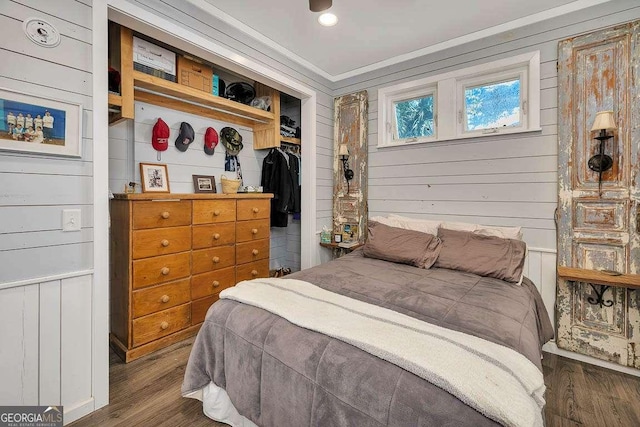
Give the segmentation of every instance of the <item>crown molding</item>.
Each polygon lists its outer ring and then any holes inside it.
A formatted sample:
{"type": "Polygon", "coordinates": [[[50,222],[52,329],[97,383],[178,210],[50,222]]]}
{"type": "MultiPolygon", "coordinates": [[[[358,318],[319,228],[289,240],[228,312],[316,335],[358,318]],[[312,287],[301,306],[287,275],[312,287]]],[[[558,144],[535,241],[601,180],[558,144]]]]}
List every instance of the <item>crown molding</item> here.
{"type": "Polygon", "coordinates": [[[205,0],[185,0],[189,3],[209,14],[225,22],[245,34],[271,48],[296,63],[334,83],[366,73],[440,51],[458,46],[522,27],[537,23],[556,17],[611,1],[612,0],[577,0],[565,5],[560,6],[502,24],[488,28],[420,49],[338,74],[331,74],[287,49],[264,35],[229,15],[205,0]]]}

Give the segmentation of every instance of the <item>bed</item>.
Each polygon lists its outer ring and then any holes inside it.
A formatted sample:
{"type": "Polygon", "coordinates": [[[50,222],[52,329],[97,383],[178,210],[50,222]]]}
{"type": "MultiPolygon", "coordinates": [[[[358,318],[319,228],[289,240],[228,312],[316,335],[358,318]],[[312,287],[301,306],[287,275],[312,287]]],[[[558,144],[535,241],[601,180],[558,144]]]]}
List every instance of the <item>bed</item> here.
{"type": "MultiPolygon", "coordinates": [[[[447,268],[423,268],[364,256],[363,250],[359,249],[346,256],[265,284],[262,293],[248,288],[246,295],[257,297],[256,303],[245,302],[239,297],[229,296],[212,305],[194,344],[186,370],[182,391],[183,396],[203,399],[204,411],[211,418],[237,426],[462,426],[541,425],[544,387],[541,370],[542,345],[553,337],[553,330],[541,298],[533,283],[525,277],[519,285],[495,278],[447,268]],[[280,286],[284,291],[294,286],[309,286],[312,300],[321,293],[329,295],[325,313],[332,313],[344,298],[352,307],[362,303],[362,312],[347,315],[367,317],[369,311],[406,320],[411,330],[380,339],[377,326],[361,326],[367,343],[339,336],[342,330],[324,329],[333,315],[316,315],[317,330],[304,323],[308,313],[315,311],[291,300],[285,310],[299,310],[302,321],[261,305],[261,298],[287,301],[287,294],[270,294],[280,286]],[[456,345],[449,345],[449,337],[435,345],[428,341],[420,347],[422,353],[441,358],[452,379],[426,372],[403,359],[399,362],[377,346],[389,345],[403,352],[415,342],[410,334],[424,326],[463,338],[456,345]],[[492,365],[485,366],[487,357],[491,357],[499,368],[517,376],[516,388],[531,380],[532,385],[521,399],[511,395],[492,365]],[[476,340],[499,356],[485,356],[482,350],[472,349],[470,356],[444,353],[451,346],[465,347],[476,340]],[[526,419],[516,410],[513,418],[503,418],[501,412],[530,397],[533,415],[526,419]],[[452,384],[472,390],[461,394],[452,384]],[[486,408],[482,405],[503,405],[502,409],[486,408]],[[480,359],[476,368],[468,359],[480,359]]],[[[358,328],[358,320],[344,320],[345,329],[358,328]]],[[[241,291],[245,283],[236,286],[241,291]]]]}

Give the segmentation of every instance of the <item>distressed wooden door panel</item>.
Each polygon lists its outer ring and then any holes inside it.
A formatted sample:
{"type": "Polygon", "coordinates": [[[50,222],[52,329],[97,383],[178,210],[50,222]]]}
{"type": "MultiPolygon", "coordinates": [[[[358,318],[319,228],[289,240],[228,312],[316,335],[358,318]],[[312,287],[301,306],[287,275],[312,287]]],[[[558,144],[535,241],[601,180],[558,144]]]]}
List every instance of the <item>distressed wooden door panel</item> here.
{"type": "Polygon", "coordinates": [[[333,203],[333,233],[341,233],[345,224],[358,224],[357,234],[353,239],[362,242],[366,239],[367,225],[367,154],[368,146],[367,142],[368,134],[368,95],[366,91],[356,93],[335,98],[334,105],[334,171],[333,186],[334,190],[333,203]],[[349,151],[348,165],[355,175],[348,185],[344,175],[343,164],[338,154],[340,144],[346,144],[349,151]]]}
{"type": "MultiPolygon", "coordinates": [[[[593,270],[605,269],[627,274],[638,274],[640,270],[640,249],[636,217],[640,190],[638,147],[640,143],[640,108],[638,100],[640,89],[637,72],[640,61],[640,21],[562,41],[559,45],[559,154],[558,265],[593,270]],[[617,126],[612,138],[606,140],[604,152],[613,158],[613,167],[602,174],[602,183],[600,191],[598,173],[589,169],[588,160],[599,151],[599,142],[591,130],[596,112],[612,109],[617,126]]],[[[619,287],[604,288],[589,283],[569,281],[559,278],[556,304],[557,318],[557,342],[559,347],[629,366],[640,367],[640,360],[636,356],[636,347],[640,342],[640,314],[637,291],[619,287]]]]}

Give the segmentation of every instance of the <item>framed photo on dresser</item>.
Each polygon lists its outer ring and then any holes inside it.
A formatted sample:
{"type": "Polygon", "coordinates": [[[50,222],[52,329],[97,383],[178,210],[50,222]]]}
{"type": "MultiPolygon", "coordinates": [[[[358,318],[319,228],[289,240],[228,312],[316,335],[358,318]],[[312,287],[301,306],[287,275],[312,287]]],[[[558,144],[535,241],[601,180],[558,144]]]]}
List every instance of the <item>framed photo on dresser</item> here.
{"type": "Polygon", "coordinates": [[[215,180],[214,176],[198,175],[193,175],[194,191],[196,193],[217,193],[216,187],[215,180]]]}
{"type": "Polygon", "coordinates": [[[170,193],[167,165],[165,164],[140,163],[140,174],[143,193],[149,192],[164,193],[170,193]]]}

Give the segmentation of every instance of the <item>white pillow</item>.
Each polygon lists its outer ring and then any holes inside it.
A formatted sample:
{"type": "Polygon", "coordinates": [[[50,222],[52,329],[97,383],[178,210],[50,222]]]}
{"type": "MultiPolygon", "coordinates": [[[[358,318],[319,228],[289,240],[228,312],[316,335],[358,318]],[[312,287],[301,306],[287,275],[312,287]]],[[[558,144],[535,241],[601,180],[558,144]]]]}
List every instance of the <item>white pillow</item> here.
{"type": "Polygon", "coordinates": [[[510,239],[518,240],[522,240],[522,236],[521,227],[505,227],[489,226],[479,225],[478,228],[474,232],[474,233],[488,236],[492,236],[510,239]]]}
{"type": "Polygon", "coordinates": [[[441,227],[447,229],[461,231],[471,232],[475,234],[518,240],[522,240],[521,227],[502,227],[460,222],[443,222],[441,227]]]}
{"type": "Polygon", "coordinates": [[[442,222],[438,221],[428,220],[399,216],[401,215],[390,214],[389,219],[393,221],[398,225],[394,225],[400,228],[417,231],[430,234],[437,236],[438,232],[438,228],[442,222]]]}
{"type": "Polygon", "coordinates": [[[477,231],[478,225],[476,224],[460,222],[443,222],[440,227],[446,229],[458,231],[473,232],[477,231]]]}
{"type": "Polygon", "coordinates": [[[396,222],[389,218],[381,216],[380,216],[369,217],[369,221],[374,221],[388,226],[401,228],[396,224],[396,222]]]}

